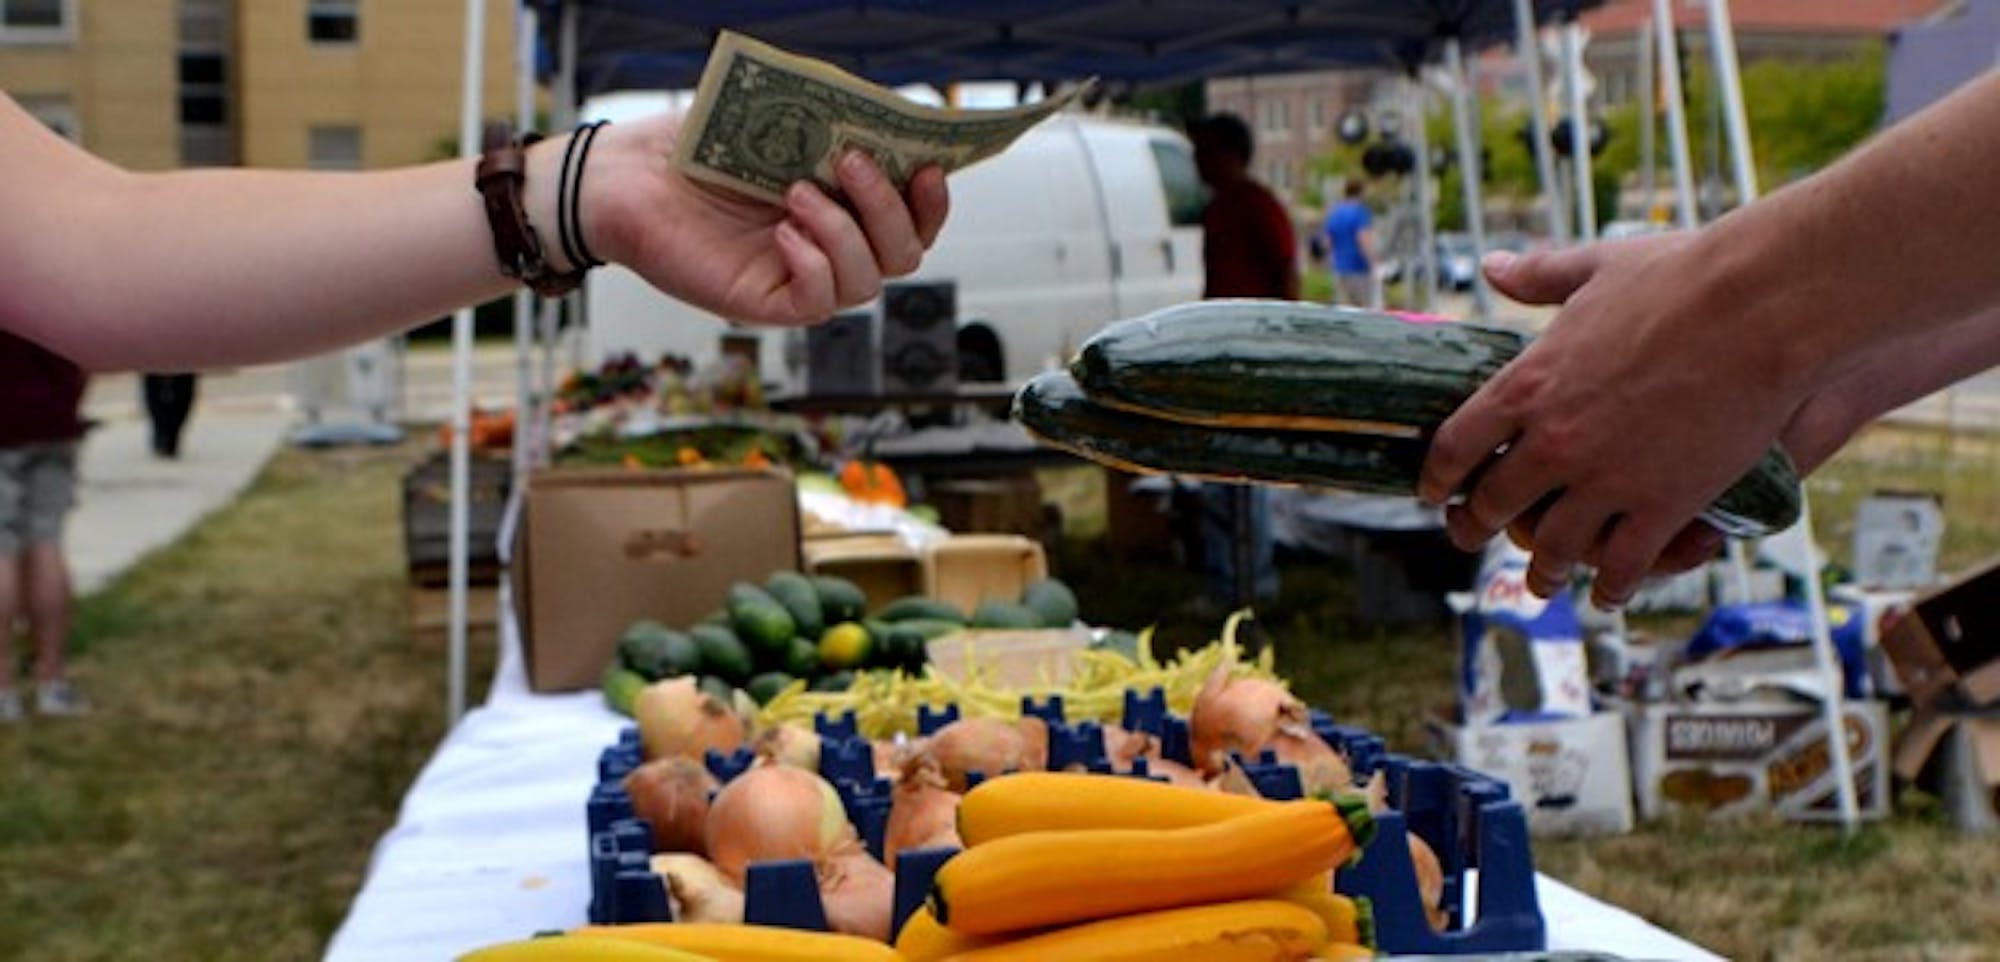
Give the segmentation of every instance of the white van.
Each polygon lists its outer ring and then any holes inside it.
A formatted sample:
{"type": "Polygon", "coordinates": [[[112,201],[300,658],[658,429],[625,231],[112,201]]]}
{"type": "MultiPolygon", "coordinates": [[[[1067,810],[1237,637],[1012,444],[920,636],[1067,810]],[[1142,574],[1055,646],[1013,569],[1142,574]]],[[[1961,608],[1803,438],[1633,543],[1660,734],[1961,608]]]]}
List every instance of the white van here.
{"type": "MultiPolygon", "coordinates": [[[[1067,359],[1086,336],[1111,321],[1200,297],[1203,282],[1200,217],[1205,198],[1185,137],[1165,127],[1067,112],[1041,123],[1003,154],[950,177],[952,211],[945,229],[911,280],[953,280],[957,285],[960,369],[962,380],[1017,382],[1067,359]]],[[[726,321],[662,296],[630,272],[615,267],[591,272],[587,284],[587,351],[597,359],[632,350],[647,359],[669,352],[701,363],[715,356],[726,321]]],[[[762,333],[761,363],[764,380],[786,387],[802,386],[803,353],[797,332],[745,327],[762,333]]],[[[621,95],[615,110],[597,110],[597,115],[619,116],[667,107],[671,95],[621,95]]]]}

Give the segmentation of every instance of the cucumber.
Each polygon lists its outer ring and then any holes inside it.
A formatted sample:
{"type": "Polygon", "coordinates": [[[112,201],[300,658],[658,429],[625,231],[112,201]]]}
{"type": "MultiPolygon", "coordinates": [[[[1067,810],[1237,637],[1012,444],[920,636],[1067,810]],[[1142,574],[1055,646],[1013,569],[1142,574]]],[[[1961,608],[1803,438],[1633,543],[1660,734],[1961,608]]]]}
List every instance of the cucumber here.
{"type": "Polygon", "coordinates": [[[921,636],[925,642],[962,630],[966,627],[963,623],[949,620],[915,618],[892,623],[894,627],[911,631],[921,636]]]}
{"type": "Polygon", "coordinates": [[[760,706],[767,704],[770,700],[794,682],[795,678],[783,672],[765,672],[752,677],[743,690],[760,706]]]}
{"type": "Polygon", "coordinates": [[[1041,620],[1042,627],[1055,628],[1068,627],[1076,621],[1079,615],[1078,604],[1075,594],[1068,586],[1056,579],[1044,579],[1030,584],[1024,589],[1021,601],[1022,605],[1035,612],[1041,620]]]}
{"type": "Polygon", "coordinates": [[[820,673],[821,661],[817,646],[814,642],[804,638],[791,639],[789,651],[783,666],[784,672],[798,678],[812,678],[820,673]]]}
{"type": "MultiPolygon", "coordinates": [[[[1043,442],[1111,466],[1144,473],[1166,473],[1224,481],[1306,485],[1382,494],[1413,495],[1428,446],[1427,438],[1347,431],[1198,426],[1107,407],[1092,400],[1066,371],[1054,371],[1034,377],[1016,395],[1014,417],[1043,442]]],[[[1734,537],[1759,537],[1785,529],[1797,520],[1802,505],[1796,471],[1782,450],[1775,448],[1700,515],[1703,521],[1734,537]]],[[[1245,382],[1259,379],[1246,371],[1245,382]]]]}
{"type": "Polygon", "coordinates": [[[785,608],[792,618],[797,636],[815,639],[819,637],[825,625],[822,614],[822,602],[812,582],[798,572],[780,571],[769,576],[764,586],[767,592],[785,608]]]}
{"type": "Polygon", "coordinates": [[[855,678],[854,671],[843,670],[820,677],[810,684],[809,690],[817,692],[845,692],[852,685],[855,678]]]}
{"type": "Polygon", "coordinates": [[[1183,304],[1110,325],[1086,341],[1070,369],[1087,394],[1105,406],[1141,412],[1170,420],[1216,426],[1324,430],[1361,429],[1427,435],[1491,376],[1526,347],[1530,338],[1515,331],[1461,323],[1422,323],[1368,310],[1281,301],[1239,300],[1183,304]]]}
{"type": "Polygon", "coordinates": [[[629,626],[618,641],[619,662],[650,681],[694,672],[699,670],[701,659],[699,650],[688,636],[650,619],[640,619],[629,626]]]}
{"type": "Polygon", "coordinates": [[[876,613],[875,617],[881,620],[894,622],[915,619],[946,620],[962,625],[968,622],[966,614],[955,606],[947,602],[919,595],[912,595],[893,600],[876,613]]]}
{"type": "Polygon", "coordinates": [[[998,600],[988,600],[981,603],[975,611],[972,622],[972,627],[988,629],[1033,629],[1043,627],[1042,619],[1035,611],[1017,603],[998,600]]]}
{"type": "Polygon", "coordinates": [[[732,685],[743,684],[753,673],[754,658],[750,650],[726,625],[699,624],[687,632],[701,653],[701,672],[718,677],[732,685]]]}
{"type": "Polygon", "coordinates": [[[866,614],[867,599],[865,593],[854,582],[835,576],[817,575],[810,578],[811,582],[819,597],[822,609],[822,622],[828,626],[862,619],[866,614]]]}
{"type": "Polygon", "coordinates": [[[736,634],[762,657],[776,657],[782,659],[789,650],[789,643],[797,634],[795,622],[787,609],[762,588],[745,582],[737,582],[728,592],[727,605],[736,634]]]}
{"type": "Polygon", "coordinates": [[[638,693],[646,687],[648,681],[637,672],[617,662],[609,663],[601,677],[601,690],[608,706],[620,714],[630,715],[638,693]]]}

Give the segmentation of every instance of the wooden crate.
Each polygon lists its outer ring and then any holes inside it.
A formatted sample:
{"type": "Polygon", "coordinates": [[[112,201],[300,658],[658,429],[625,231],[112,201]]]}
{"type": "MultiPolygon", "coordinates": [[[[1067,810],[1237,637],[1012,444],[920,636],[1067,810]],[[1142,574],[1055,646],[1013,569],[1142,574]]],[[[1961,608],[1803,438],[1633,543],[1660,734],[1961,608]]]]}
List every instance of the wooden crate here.
{"type": "MultiPolygon", "coordinates": [[[[450,610],[450,592],[447,586],[433,587],[413,584],[410,588],[408,606],[411,635],[419,644],[441,646],[448,642],[450,610]]],[[[496,636],[498,620],[498,585],[474,585],[467,589],[467,615],[468,637],[480,639],[490,639],[496,636]]]]}

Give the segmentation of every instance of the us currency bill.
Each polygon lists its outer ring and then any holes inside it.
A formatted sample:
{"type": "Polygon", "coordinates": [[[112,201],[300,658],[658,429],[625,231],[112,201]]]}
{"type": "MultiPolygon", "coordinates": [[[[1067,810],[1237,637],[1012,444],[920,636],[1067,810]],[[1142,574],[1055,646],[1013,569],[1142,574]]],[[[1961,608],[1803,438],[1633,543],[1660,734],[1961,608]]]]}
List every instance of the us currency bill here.
{"type": "Polygon", "coordinates": [[[989,110],[938,108],[919,104],[821,61],[789,53],[727,30],[721,34],[705,68],[674,157],[675,166],[689,177],[777,204],[790,183],[809,179],[839,197],[833,164],[850,148],[869,153],[895,183],[902,187],[918,169],[935,163],[950,172],[999,153],[1027,130],[1070,103],[1088,84],[1027,106],[989,110]]]}

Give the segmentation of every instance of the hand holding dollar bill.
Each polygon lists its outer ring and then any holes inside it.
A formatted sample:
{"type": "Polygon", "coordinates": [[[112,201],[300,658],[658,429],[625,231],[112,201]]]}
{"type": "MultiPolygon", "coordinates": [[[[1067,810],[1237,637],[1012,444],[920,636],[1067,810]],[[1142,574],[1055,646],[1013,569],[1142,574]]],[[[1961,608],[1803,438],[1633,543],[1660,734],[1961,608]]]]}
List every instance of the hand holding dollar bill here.
{"type": "Polygon", "coordinates": [[[687,177],[778,204],[790,183],[809,179],[837,198],[840,192],[833,165],[849,148],[865,151],[900,188],[921,168],[936,164],[949,173],[999,153],[1027,130],[1070,103],[1090,83],[1027,106],[990,111],[927,107],[823,62],[780,50],[727,30],[720,37],[704,70],[691,111],[682,124],[674,165],[687,177]]]}

